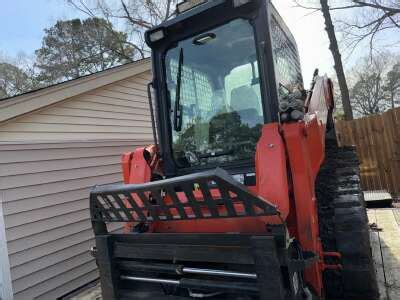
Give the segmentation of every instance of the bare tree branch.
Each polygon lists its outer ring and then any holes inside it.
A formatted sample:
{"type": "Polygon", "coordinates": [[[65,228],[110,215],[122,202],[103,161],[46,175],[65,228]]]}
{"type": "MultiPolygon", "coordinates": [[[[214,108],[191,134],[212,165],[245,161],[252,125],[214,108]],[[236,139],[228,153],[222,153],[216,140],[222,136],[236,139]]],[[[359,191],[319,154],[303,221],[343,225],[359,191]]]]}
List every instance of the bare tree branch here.
{"type": "MultiPolygon", "coordinates": [[[[109,1],[101,0],[65,0],[74,8],[92,17],[95,16],[104,18],[111,24],[116,23],[121,24],[121,22],[126,26],[125,31],[128,35],[129,46],[133,47],[136,51],[136,56],[131,58],[131,60],[148,56],[150,52],[145,43],[143,36],[145,31],[148,30],[169,18],[175,14],[174,6],[179,0],[120,0],[111,6],[109,1]],[[89,3],[94,4],[91,8],[89,3]]],[[[119,48],[114,50],[120,55],[124,55],[123,50],[122,43],[119,48]]]]}
{"type": "MultiPolygon", "coordinates": [[[[383,34],[385,31],[394,30],[391,40],[394,40],[399,35],[398,42],[400,42],[400,33],[396,30],[400,29],[400,1],[396,0],[343,0],[340,6],[331,6],[329,11],[342,10],[351,10],[351,14],[343,14],[336,18],[335,23],[339,24],[339,30],[342,34],[342,42],[349,57],[361,44],[369,47],[370,57],[375,52],[379,51],[379,35],[383,34]]],[[[301,0],[294,0],[297,6],[306,9],[313,10],[321,8],[314,5],[306,5],[301,3],[301,0]]],[[[382,45],[381,48],[383,48],[387,45],[382,45]]]]}
{"type": "Polygon", "coordinates": [[[142,19],[137,19],[132,17],[124,1],[122,0],[121,0],[121,4],[125,13],[125,15],[121,17],[126,18],[133,24],[135,24],[143,27],[147,29],[148,29],[152,28],[152,24],[142,19]]]}
{"type": "Polygon", "coordinates": [[[381,10],[395,14],[396,14],[400,13],[400,6],[399,8],[393,7],[389,7],[380,3],[381,1],[380,2],[376,1],[372,1],[374,2],[372,3],[369,1],[354,0],[352,1],[358,5],[358,7],[369,7],[381,10]]]}

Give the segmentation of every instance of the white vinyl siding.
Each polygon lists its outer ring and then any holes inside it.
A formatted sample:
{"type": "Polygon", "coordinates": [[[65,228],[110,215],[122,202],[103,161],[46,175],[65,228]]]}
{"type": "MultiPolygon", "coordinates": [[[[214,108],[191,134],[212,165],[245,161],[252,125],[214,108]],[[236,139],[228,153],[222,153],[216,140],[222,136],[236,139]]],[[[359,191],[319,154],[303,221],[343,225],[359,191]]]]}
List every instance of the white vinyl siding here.
{"type": "MultiPolygon", "coordinates": [[[[119,141],[22,144],[0,144],[0,192],[2,196],[2,206],[13,290],[15,299],[55,299],[54,294],[58,297],[96,278],[97,274],[96,266],[88,250],[94,243],[89,214],[89,192],[91,187],[97,184],[117,183],[122,180],[120,161],[121,154],[152,142],[148,140],[136,140],[134,141],[119,141]],[[71,290],[66,289],[65,286],[73,286],[71,290]],[[74,280],[81,277],[79,281],[74,280]]],[[[118,229],[121,224],[115,224],[113,228],[118,229]]]]}
{"type": "Polygon", "coordinates": [[[12,299],[13,295],[12,291],[11,280],[10,268],[7,248],[7,244],[5,232],[5,227],[2,208],[1,204],[2,200],[0,193],[0,299],[12,299]]]}
{"type": "MultiPolygon", "coordinates": [[[[98,87],[51,105],[7,121],[0,124],[0,214],[4,224],[1,229],[5,235],[5,241],[0,247],[0,253],[8,253],[9,274],[5,274],[11,283],[15,300],[46,299],[53,300],[70,292],[98,278],[97,266],[87,250],[94,244],[89,212],[89,190],[95,185],[122,182],[122,175],[120,163],[122,154],[152,143],[152,130],[149,111],[146,85],[151,78],[150,71],[144,72],[100,87],[94,80],[91,84],[98,87]]],[[[117,230],[122,224],[113,224],[110,229],[117,230]]],[[[4,277],[0,276],[0,289],[4,287],[4,277]]],[[[8,267],[1,271],[7,271],[8,267]]]]}
{"type": "MultiPolygon", "coordinates": [[[[63,100],[109,85],[135,76],[150,71],[150,62],[149,58],[138,61],[113,68],[76,79],[68,81],[35,91],[6,99],[0,101],[0,122],[11,120],[16,117],[35,111],[41,108],[56,104],[63,100]]],[[[145,85],[145,81],[151,78],[148,76],[145,80],[139,79],[138,81],[145,85]]]]}
{"type": "Polygon", "coordinates": [[[0,141],[43,141],[66,140],[89,140],[140,139],[144,140],[151,138],[152,132],[146,85],[150,78],[150,71],[134,76],[65,100],[52,106],[18,118],[0,126],[0,141]]]}

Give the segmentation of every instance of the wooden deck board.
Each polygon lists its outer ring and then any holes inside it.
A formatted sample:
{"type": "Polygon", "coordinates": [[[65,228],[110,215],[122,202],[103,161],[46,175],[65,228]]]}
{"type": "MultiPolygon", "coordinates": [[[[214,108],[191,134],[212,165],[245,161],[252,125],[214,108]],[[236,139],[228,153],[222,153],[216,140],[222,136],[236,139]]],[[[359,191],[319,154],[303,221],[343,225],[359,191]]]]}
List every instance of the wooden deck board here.
{"type": "Polygon", "coordinates": [[[394,209],[393,212],[396,220],[399,226],[400,226],[400,209],[394,209]]]}
{"type": "Polygon", "coordinates": [[[365,191],[363,192],[365,201],[381,201],[392,200],[392,197],[390,193],[389,193],[385,190],[376,190],[372,191],[365,191]]]}
{"type": "Polygon", "coordinates": [[[381,299],[394,300],[400,300],[400,228],[397,220],[395,214],[398,216],[399,211],[392,209],[377,209],[368,211],[369,223],[377,223],[378,230],[374,231],[371,231],[371,243],[374,259],[376,265],[377,277],[381,295],[381,299]],[[383,276],[384,282],[382,282],[382,270],[383,272],[383,276]]]}
{"type": "MultiPolygon", "coordinates": [[[[371,245],[373,257],[375,265],[380,296],[381,299],[388,300],[388,295],[386,287],[386,281],[384,273],[382,257],[380,246],[379,231],[375,231],[371,230],[370,233],[371,245]]],[[[368,213],[369,223],[377,223],[375,210],[369,210],[368,213]]]]}

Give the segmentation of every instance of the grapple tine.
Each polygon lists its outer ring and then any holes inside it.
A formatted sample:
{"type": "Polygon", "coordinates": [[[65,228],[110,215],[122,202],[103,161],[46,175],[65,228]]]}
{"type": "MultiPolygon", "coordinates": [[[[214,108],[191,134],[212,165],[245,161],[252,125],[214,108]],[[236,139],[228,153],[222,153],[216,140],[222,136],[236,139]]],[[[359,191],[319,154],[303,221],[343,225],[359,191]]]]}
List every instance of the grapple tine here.
{"type": "Polygon", "coordinates": [[[182,188],[187,198],[189,204],[192,209],[194,214],[196,218],[203,218],[203,214],[202,214],[200,205],[198,201],[196,199],[193,193],[193,185],[190,184],[190,182],[188,183],[184,183],[182,184],[182,188]]]}
{"type": "Polygon", "coordinates": [[[187,215],[185,210],[184,207],[182,207],[181,203],[178,198],[176,193],[172,187],[168,186],[165,188],[167,193],[171,198],[174,204],[174,208],[175,208],[178,210],[179,214],[183,216],[185,218],[187,218],[187,215]]]}
{"type": "Polygon", "coordinates": [[[212,217],[217,218],[219,217],[219,215],[216,203],[211,194],[206,182],[200,181],[199,184],[200,189],[204,198],[203,200],[207,203],[208,207],[209,210],[212,217]]]}
{"type": "Polygon", "coordinates": [[[145,207],[148,211],[153,220],[159,220],[159,218],[155,208],[149,201],[146,195],[142,192],[137,192],[137,194],[142,201],[145,207]]]}
{"type": "MultiPolygon", "coordinates": [[[[143,212],[135,201],[130,193],[129,193],[125,195],[126,197],[126,199],[132,208],[133,209],[134,209],[140,220],[141,221],[145,221],[146,219],[146,217],[143,212]]],[[[132,221],[132,213],[128,213],[130,214],[129,220],[132,221]]]]}
{"type": "Polygon", "coordinates": [[[151,222],[160,220],[164,221],[196,219],[230,218],[252,216],[266,216],[278,214],[276,207],[267,201],[256,196],[249,192],[246,187],[233,179],[226,171],[218,168],[214,170],[142,184],[134,184],[124,185],[120,184],[95,187],[91,193],[91,209],[92,221],[122,222],[126,221],[135,222],[146,221],[151,222]],[[199,199],[195,191],[197,186],[204,198],[199,199]],[[124,195],[127,201],[122,201],[119,195],[124,195]],[[144,205],[138,205],[136,198],[141,201],[144,205]],[[121,213],[131,215],[124,218],[121,213]],[[190,209],[194,214],[187,214],[190,209]],[[254,206],[258,208],[257,212],[254,211],[254,206]],[[116,203],[112,203],[111,199],[115,199],[116,203]],[[242,207],[235,205],[242,203],[242,207]],[[100,196],[103,201],[99,201],[100,196]],[[118,209],[115,204],[119,205],[118,209]]]}

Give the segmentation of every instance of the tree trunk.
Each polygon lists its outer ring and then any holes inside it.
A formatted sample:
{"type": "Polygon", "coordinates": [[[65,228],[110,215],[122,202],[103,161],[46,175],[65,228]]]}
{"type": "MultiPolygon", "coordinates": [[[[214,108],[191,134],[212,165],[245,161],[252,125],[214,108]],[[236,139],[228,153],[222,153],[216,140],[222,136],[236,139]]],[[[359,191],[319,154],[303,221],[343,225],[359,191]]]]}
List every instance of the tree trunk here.
{"type": "Polygon", "coordinates": [[[391,108],[394,109],[395,107],[395,92],[391,91],[390,92],[391,108]]]}
{"type": "Polygon", "coordinates": [[[333,56],[334,62],[335,63],[334,67],[336,72],[341,93],[343,107],[345,120],[353,120],[353,114],[351,105],[350,100],[349,92],[345,76],[343,66],[339,49],[335,33],[334,27],[330,13],[329,7],[328,0],[320,0],[321,8],[322,13],[325,21],[326,30],[330,43],[329,48],[333,56]]]}

